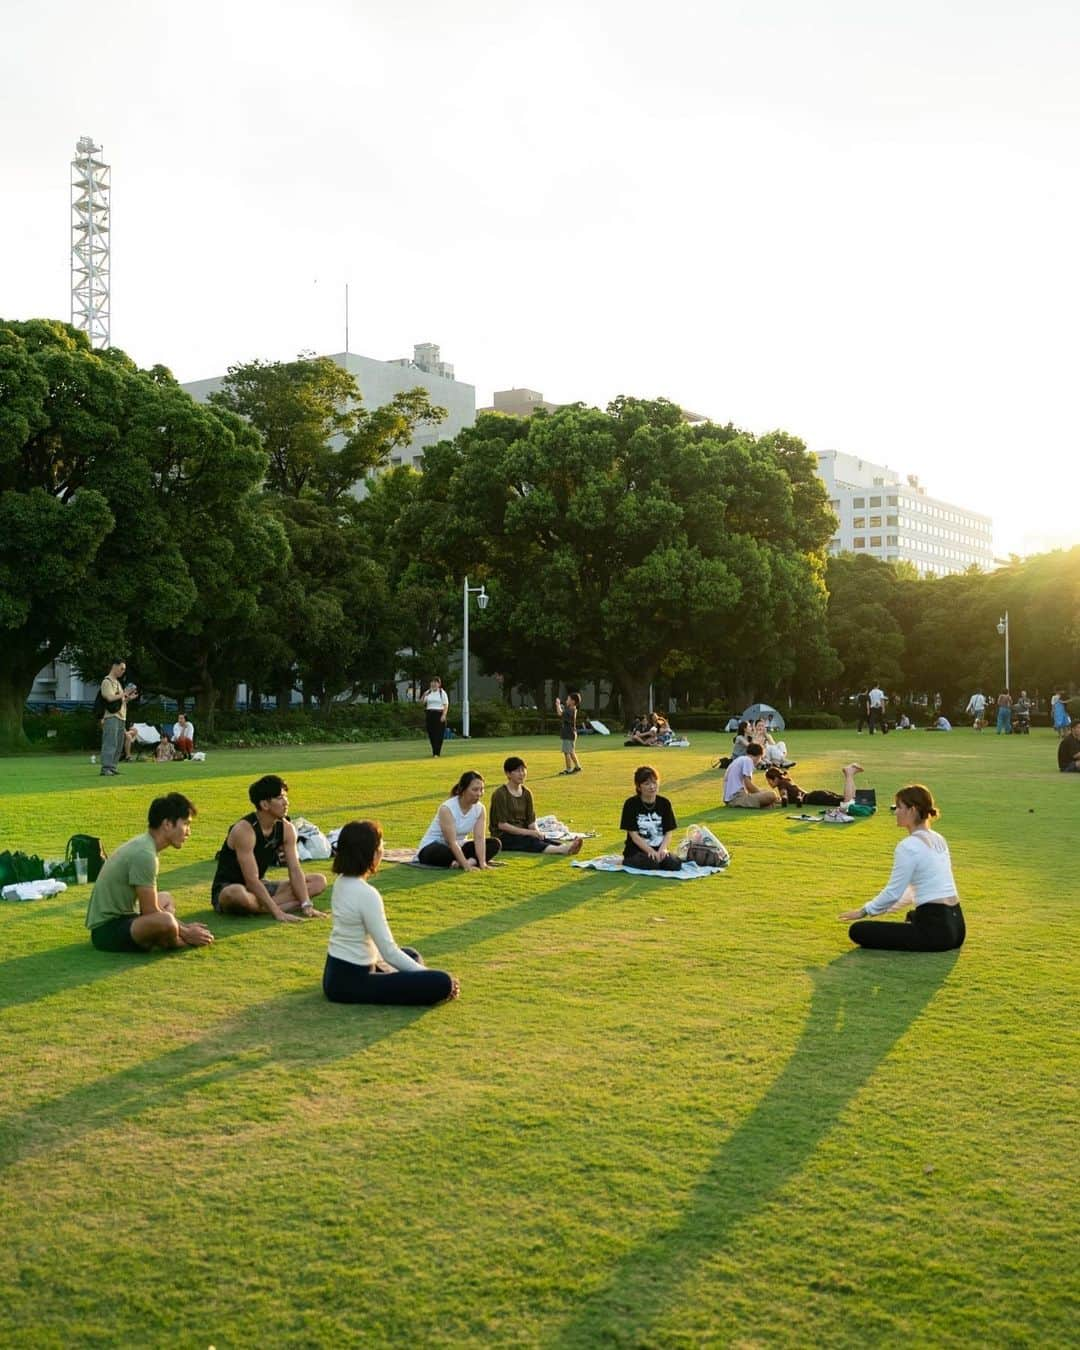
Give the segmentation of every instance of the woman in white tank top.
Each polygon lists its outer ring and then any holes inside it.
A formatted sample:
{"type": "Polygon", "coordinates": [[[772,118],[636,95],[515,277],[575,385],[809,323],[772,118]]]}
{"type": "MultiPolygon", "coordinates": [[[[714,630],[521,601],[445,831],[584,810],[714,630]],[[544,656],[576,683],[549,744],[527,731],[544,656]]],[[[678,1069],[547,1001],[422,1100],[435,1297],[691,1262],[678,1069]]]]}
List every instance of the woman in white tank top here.
{"type": "Polygon", "coordinates": [[[466,870],[485,870],[501,849],[500,841],[486,835],[486,811],[482,799],[485,785],[482,775],[475,771],[465,771],[451,790],[451,796],[441,804],[419,845],[415,860],[425,865],[466,870]]]}
{"type": "Polygon", "coordinates": [[[893,871],[886,886],[860,909],[840,913],[839,920],[851,923],[849,937],[862,947],[925,952],[951,950],[964,945],[966,927],[953,876],[948,845],[942,836],[929,828],[928,822],[939,814],[930,790],[918,783],[901,789],[895,796],[897,827],[908,833],[895,850],[893,871]],[[877,922],[867,918],[914,905],[904,922],[877,922]]]}

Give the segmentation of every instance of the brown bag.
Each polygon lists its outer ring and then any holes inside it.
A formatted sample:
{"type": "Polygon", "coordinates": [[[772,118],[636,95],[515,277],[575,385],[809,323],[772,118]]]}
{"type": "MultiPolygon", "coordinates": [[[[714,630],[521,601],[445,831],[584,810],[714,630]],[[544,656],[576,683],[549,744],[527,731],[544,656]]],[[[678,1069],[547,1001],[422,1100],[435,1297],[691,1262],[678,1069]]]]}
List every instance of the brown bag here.
{"type": "Polygon", "coordinates": [[[699,866],[717,868],[723,866],[724,861],[718,849],[702,843],[691,843],[687,848],[686,861],[694,863],[699,866]]]}

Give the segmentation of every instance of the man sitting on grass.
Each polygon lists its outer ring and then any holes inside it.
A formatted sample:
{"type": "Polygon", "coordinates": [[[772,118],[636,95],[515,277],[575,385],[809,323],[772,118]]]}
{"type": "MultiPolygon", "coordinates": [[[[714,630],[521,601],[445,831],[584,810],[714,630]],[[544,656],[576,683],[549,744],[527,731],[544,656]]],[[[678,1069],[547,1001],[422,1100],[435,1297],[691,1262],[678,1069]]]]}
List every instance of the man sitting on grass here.
{"type": "Polygon", "coordinates": [[[214,909],[220,913],[239,916],[267,914],[281,922],[298,922],[301,918],[326,917],[312,906],[312,899],[326,889],[326,878],[321,874],[305,874],[299,864],[296,829],[287,816],[289,802],[286,782],[278,775],[266,775],[249,786],[249,799],[256,809],[232,826],[217,856],[217,870],[212,883],[211,900],[214,909]],[[268,867],[283,863],[289,872],[286,882],[265,882],[264,877],[268,867]]]}
{"type": "Polygon", "coordinates": [[[780,804],[780,795],[771,788],[756,791],[752,775],[759,765],[764,753],[763,747],[755,741],[750,741],[745,754],[734,759],[726,771],[723,789],[724,802],[726,806],[753,809],[763,809],[780,804]]]}
{"type": "Polygon", "coordinates": [[[183,924],[177,919],[171,894],[157,891],[159,853],[168,847],[181,848],[190,833],[190,820],[197,812],[192,802],[179,792],[153,799],[148,814],[148,830],[115,850],[103,865],[90,895],[86,921],[94,947],[108,952],[142,952],[157,948],[199,947],[214,943],[213,934],[201,923],[183,924]]]}
{"type": "Polygon", "coordinates": [[[1070,731],[1058,742],[1058,764],[1060,772],[1080,772],[1080,718],[1073,720],[1070,731]]]}
{"type": "Polygon", "coordinates": [[[536,815],[531,791],[524,786],[527,770],[525,760],[512,755],[504,761],[503,767],[507,782],[496,790],[492,796],[490,810],[490,822],[496,838],[500,840],[504,850],[556,854],[577,854],[584,842],[578,838],[561,843],[552,842],[543,836],[536,826],[536,815]]]}

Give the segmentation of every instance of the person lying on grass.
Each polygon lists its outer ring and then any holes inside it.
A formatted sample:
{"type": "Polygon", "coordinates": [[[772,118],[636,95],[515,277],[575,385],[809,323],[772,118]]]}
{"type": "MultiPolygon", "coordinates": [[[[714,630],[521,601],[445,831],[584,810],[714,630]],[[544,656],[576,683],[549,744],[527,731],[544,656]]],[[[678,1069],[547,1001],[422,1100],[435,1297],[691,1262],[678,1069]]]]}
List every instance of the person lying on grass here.
{"type": "Polygon", "coordinates": [[[843,767],[843,795],[824,789],[805,791],[798,786],[782,768],[771,766],[765,770],[765,777],[770,786],[780,797],[783,805],[811,805],[838,806],[855,800],[855,776],[864,770],[860,764],[853,763],[843,767]]]}
{"type": "Polygon", "coordinates": [[[852,923],[848,934],[855,943],[868,948],[930,952],[962,947],[967,931],[952,871],[948,845],[943,837],[929,828],[929,821],[940,814],[930,791],[923,785],[915,784],[902,788],[895,796],[896,826],[908,834],[895,848],[892,874],[883,890],[859,909],[839,914],[840,921],[852,923]],[[875,922],[867,918],[911,905],[915,906],[902,922],[875,922]]]}
{"type": "Polygon", "coordinates": [[[671,835],[678,825],[670,800],[658,795],[660,777],[656,769],[648,765],[638,767],[634,774],[635,795],[627,799],[623,805],[620,826],[626,833],[623,854],[624,865],[649,870],[675,871],[681,869],[683,860],[670,852],[671,835]]]}
{"type": "Polygon", "coordinates": [[[549,841],[536,827],[536,813],[531,792],[524,784],[527,776],[527,767],[524,760],[513,755],[504,761],[503,768],[507,781],[493,792],[490,816],[494,836],[500,840],[503,850],[555,854],[577,854],[584,842],[579,838],[559,843],[549,841]]]}
{"type": "Polygon", "coordinates": [[[482,775],[476,771],[465,771],[451,790],[451,796],[440,805],[418,847],[416,860],[423,865],[468,870],[486,870],[502,847],[500,840],[486,836],[486,809],[482,801],[485,785],[482,775]]]}
{"type": "Polygon", "coordinates": [[[211,890],[212,907],[221,914],[239,916],[267,914],[279,921],[294,923],[311,917],[327,917],[311,903],[327,886],[326,877],[319,873],[305,874],[299,863],[296,828],[288,818],[288,784],[278,775],[266,775],[249,786],[249,799],[255,809],[232,826],[217,856],[217,867],[211,890]],[[281,863],[288,869],[287,882],[264,881],[267,868],[281,863]]]}
{"type": "Polygon", "coordinates": [[[104,863],[91,892],[85,923],[95,949],[112,952],[143,952],[157,948],[199,947],[213,944],[213,934],[201,923],[184,924],[177,919],[172,895],[158,890],[159,855],[166,847],[181,848],[189,836],[195,805],[183,795],[175,792],[154,799],[149,807],[147,831],[117,848],[104,863]]]}
{"type": "Polygon", "coordinates": [[[327,1000],[339,1003],[428,1006],[459,996],[458,980],[444,971],[427,969],[415,948],[399,948],[388,925],[381,895],[370,883],[383,857],[383,833],[378,821],[350,821],[339,832],[333,869],[338,875],[331,897],[332,925],[323,978],[323,990],[327,1000]]]}

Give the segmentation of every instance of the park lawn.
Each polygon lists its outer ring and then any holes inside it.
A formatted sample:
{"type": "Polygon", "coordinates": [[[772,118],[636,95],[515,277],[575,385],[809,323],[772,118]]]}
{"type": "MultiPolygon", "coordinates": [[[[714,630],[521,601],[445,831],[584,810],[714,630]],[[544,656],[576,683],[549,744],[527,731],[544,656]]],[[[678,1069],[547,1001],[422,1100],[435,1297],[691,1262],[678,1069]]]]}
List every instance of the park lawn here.
{"type": "Polygon", "coordinates": [[[460,768],[480,767],[494,788],[506,753],[525,754],[539,811],[600,832],[585,854],[615,850],[619,809],[644,754],[600,737],[581,741],[582,775],[562,779],[556,740],[451,742],[438,762],[418,743],[210,753],[204,764],[132,765],[110,783],[81,757],[7,759],[0,768],[0,844],[58,856],[71,832],[100,833],[109,848],[138,832],[156,791],[188,790],[200,811],[187,847],[162,855],[162,878],[183,917],[206,920],[219,938],[212,949],[131,958],[94,952],[82,927],[88,887],[40,903],[0,905],[0,1344],[26,1346],[444,1345],[1062,1345],[1075,1339],[1076,828],[1080,780],[1056,773],[1052,733],[1001,739],[964,730],[945,735],[789,734],[803,786],[837,786],[840,763],[859,757],[882,805],[876,818],[848,826],[802,825],[779,813],[724,812],[711,762],[728,739],[694,734],[690,750],[651,752],[682,824],[708,821],[733,852],[729,873],[694,884],[584,872],[557,858],[513,858],[495,872],[457,876],[385,864],[379,880],[395,935],[462,979],[461,1001],[426,1011],[329,1006],[319,987],[328,926],[219,919],[208,907],[212,858],[256,776],[276,770],[289,778],[292,809],[327,828],[364,814],[382,819],[389,845],[414,844],[460,768]],[[939,799],[970,931],[961,953],[911,956],[854,951],[835,915],[880,889],[898,836],[886,804],[906,781],[927,781],[939,799]]]}

